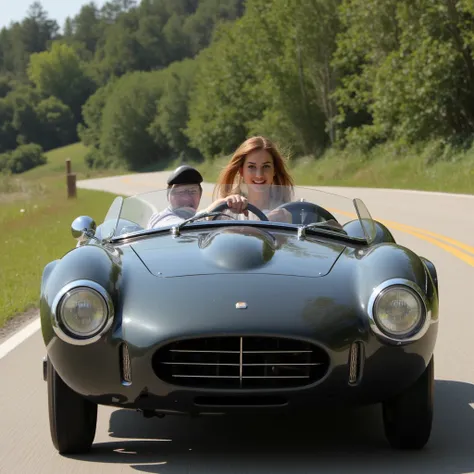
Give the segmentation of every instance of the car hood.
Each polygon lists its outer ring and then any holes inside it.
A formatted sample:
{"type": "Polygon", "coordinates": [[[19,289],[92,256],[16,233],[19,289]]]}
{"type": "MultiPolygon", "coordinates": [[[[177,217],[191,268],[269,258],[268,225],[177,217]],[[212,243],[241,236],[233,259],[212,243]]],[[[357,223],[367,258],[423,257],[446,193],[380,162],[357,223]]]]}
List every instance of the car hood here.
{"type": "Polygon", "coordinates": [[[144,264],[153,275],[161,277],[176,277],[200,275],[253,272],[280,275],[289,275],[305,277],[321,277],[328,274],[337,259],[344,250],[344,244],[314,237],[309,237],[304,240],[298,240],[295,232],[270,232],[251,226],[231,226],[213,230],[188,231],[177,237],[166,234],[159,234],[131,244],[132,248],[144,264]]]}

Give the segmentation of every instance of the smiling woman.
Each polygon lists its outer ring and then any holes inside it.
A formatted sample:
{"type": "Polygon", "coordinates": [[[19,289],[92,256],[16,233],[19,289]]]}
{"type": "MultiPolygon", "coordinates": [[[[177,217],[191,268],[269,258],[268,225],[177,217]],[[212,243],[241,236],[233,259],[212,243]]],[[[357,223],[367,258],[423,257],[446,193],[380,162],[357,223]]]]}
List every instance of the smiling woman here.
{"type": "Polygon", "coordinates": [[[283,209],[272,213],[275,208],[291,200],[294,182],[287,169],[285,161],[277,146],[268,139],[261,136],[256,136],[248,139],[240,145],[227,165],[222,171],[217,181],[214,191],[214,198],[218,200],[211,205],[213,209],[219,203],[227,202],[232,211],[240,212],[246,209],[247,202],[267,212],[269,219],[288,220],[287,212],[283,209]]]}

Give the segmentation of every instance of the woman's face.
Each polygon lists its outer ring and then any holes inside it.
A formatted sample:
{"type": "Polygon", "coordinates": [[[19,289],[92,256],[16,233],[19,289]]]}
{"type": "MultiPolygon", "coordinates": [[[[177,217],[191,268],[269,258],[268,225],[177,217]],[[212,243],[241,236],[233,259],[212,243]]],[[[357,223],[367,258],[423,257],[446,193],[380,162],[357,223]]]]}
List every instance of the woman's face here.
{"type": "Polygon", "coordinates": [[[262,190],[266,188],[273,183],[275,172],[273,158],[267,150],[255,150],[248,154],[245,159],[241,172],[242,178],[244,183],[256,190],[262,187],[262,190]]]}

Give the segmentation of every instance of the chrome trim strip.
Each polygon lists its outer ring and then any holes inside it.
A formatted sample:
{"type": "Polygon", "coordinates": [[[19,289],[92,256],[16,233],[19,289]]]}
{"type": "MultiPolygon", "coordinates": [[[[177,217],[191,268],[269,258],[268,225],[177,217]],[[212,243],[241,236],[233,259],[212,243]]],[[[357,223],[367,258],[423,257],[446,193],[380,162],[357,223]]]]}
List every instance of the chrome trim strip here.
{"type": "Polygon", "coordinates": [[[240,386],[242,389],[243,370],[243,337],[240,337],[240,360],[239,362],[240,366],[239,370],[240,374],[240,386]]]}
{"type": "Polygon", "coordinates": [[[399,344],[414,342],[420,339],[425,335],[429,328],[430,324],[435,323],[431,317],[431,309],[427,298],[419,286],[412,281],[402,278],[395,278],[383,282],[374,289],[369,299],[367,310],[370,326],[373,333],[387,341],[399,344]],[[419,299],[424,310],[423,321],[412,333],[407,336],[396,336],[386,334],[378,325],[375,319],[374,308],[377,299],[382,293],[382,292],[392,286],[402,286],[413,292],[419,299]]]}
{"type": "MultiPolygon", "coordinates": [[[[242,364],[232,363],[210,363],[188,362],[160,362],[161,364],[168,365],[178,365],[201,366],[229,366],[240,367],[242,364]]],[[[254,367],[261,366],[310,366],[323,365],[323,363],[319,363],[315,362],[316,363],[243,363],[242,366],[245,367],[256,366],[254,367]]]]}
{"type": "Polygon", "coordinates": [[[219,378],[226,379],[272,379],[306,379],[310,376],[242,376],[222,376],[214,375],[216,376],[210,375],[196,375],[176,374],[171,375],[177,378],[206,378],[215,379],[219,378]]]}
{"type": "Polygon", "coordinates": [[[89,280],[76,280],[62,287],[55,297],[51,306],[52,320],[52,326],[55,333],[61,340],[68,343],[81,346],[91,344],[98,341],[102,336],[106,332],[109,330],[113,322],[114,316],[114,309],[112,299],[106,290],[100,285],[97,282],[89,280]],[[107,311],[105,322],[99,330],[95,334],[86,337],[74,336],[68,334],[61,328],[60,321],[60,316],[58,313],[58,309],[63,297],[70,291],[79,288],[85,288],[94,290],[105,300],[107,311]]]}
{"type": "Polygon", "coordinates": [[[314,351],[308,350],[299,350],[289,351],[291,350],[283,351],[264,351],[266,350],[258,351],[229,351],[207,350],[184,350],[172,349],[168,352],[194,353],[206,353],[229,354],[240,354],[241,352],[244,354],[285,354],[287,353],[292,354],[296,354],[311,353],[314,351]]]}

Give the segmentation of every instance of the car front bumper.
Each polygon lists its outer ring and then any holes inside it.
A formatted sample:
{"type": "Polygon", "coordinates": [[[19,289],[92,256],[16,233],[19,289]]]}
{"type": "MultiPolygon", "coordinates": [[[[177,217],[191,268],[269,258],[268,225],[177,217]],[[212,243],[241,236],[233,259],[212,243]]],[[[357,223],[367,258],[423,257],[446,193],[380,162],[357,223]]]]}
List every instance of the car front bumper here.
{"type": "Polygon", "coordinates": [[[171,414],[182,414],[193,415],[206,414],[278,412],[288,413],[314,410],[326,405],[361,405],[381,402],[397,394],[415,382],[425,369],[431,358],[436,338],[437,324],[433,324],[422,339],[405,346],[386,345],[374,335],[366,335],[365,341],[357,338],[361,350],[356,370],[358,375],[356,383],[351,383],[351,356],[352,340],[336,347],[322,346],[319,340],[311,341],[323,349],[329,355],[329,365],[324,376],[306,386],[278,388],[210,388],[202,384],[198,386],[184,386],[160,379],[154,367],[153,357],[168,341],[145,348],[138,348],[128,343],[127,363],[124,363],[122,340],[117,339],[103,340],[89,346],[72,346],[55,337],[49,346],[48,355],[58,373],[72,389],[99,404],[171,414]],[[124,378],[124,369],[127,365],[128,376],[124,378]]]}

